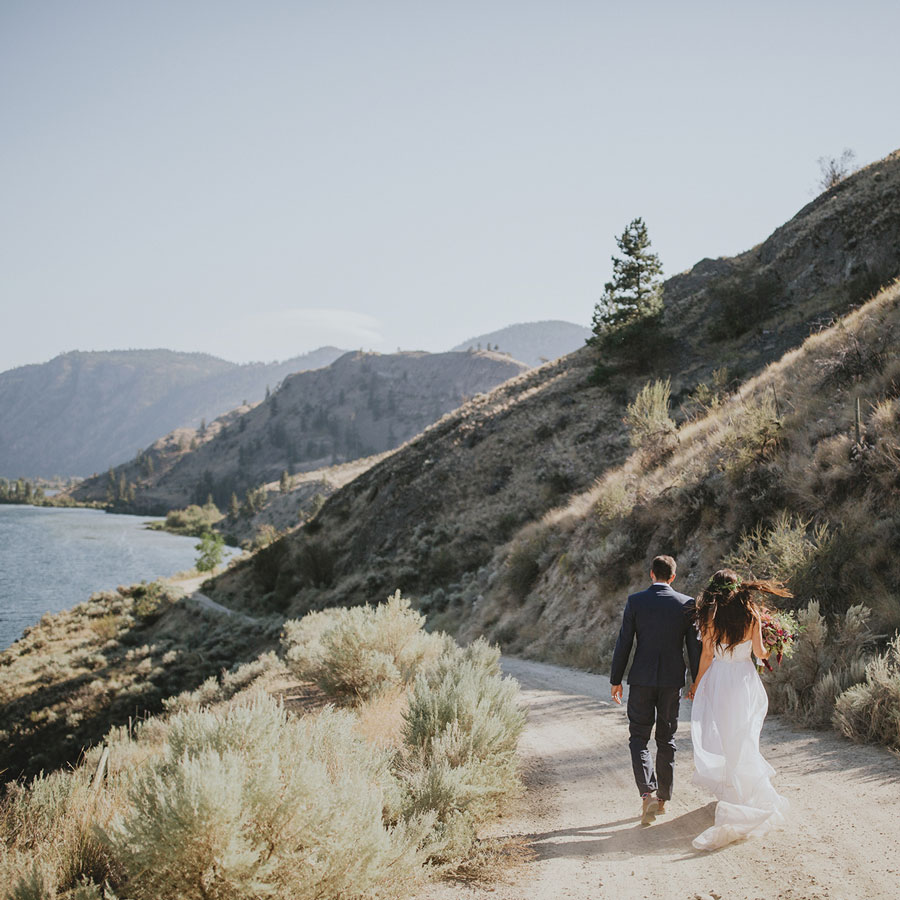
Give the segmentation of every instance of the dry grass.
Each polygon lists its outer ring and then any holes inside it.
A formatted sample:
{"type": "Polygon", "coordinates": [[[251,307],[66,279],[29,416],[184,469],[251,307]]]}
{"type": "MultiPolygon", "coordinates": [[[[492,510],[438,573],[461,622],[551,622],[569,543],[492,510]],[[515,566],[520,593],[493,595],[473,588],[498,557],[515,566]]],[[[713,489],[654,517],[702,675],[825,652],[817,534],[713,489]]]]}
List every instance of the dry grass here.
{"type": "Polygon", "coordinates": [[[275,642],[266,625],[186,606],[169,588],[139,585],[92,595],[91,600],[58,614],[47,615],[0,656],[0,770],[4,779],[28,776],[74,762],[112,727],[160,710],[164,701],[211,678],[217,692],[228,677],[220,674],[275,642]]]}
{"type": "MultiPolygon", "coordinates": [[[[678,446],[667,460],[647,470],[639,453],[599,478],[593,487],[545,515],[541,523],[541,552],[524,553],[534,543],[535,525],[515,535],[476,582],[485,599],[464,634],[486,633],[526,655],[593,668],[605,667],[626,594],[645,585],[648,562],[657,552],[673,553],[680,563],[677,587],[694,594],[726,559],[745,572],[788,580],[800,609],[815,599],[828,621],[841,621],[851,607],[862,603],[871,615],[874,633],[892,633],[900,624],[900,605],[894,587],[900,580],[896,511],[900,490],[900,344],[883,338],[900,328],[900,284],[895,284],[835,325],[810,337],[803,345],[680,428],[678,446]],[[528,563],[527,576],[512,584],[503,576],[519,553],[528,563]],[[861,397],[861,441],[855,441],[856,397],[861,397]]],[[[819,688],[815,721],[828,721],[835,696],[862,676],[866,661],[857,655],[855,672],[819,688]]]]}

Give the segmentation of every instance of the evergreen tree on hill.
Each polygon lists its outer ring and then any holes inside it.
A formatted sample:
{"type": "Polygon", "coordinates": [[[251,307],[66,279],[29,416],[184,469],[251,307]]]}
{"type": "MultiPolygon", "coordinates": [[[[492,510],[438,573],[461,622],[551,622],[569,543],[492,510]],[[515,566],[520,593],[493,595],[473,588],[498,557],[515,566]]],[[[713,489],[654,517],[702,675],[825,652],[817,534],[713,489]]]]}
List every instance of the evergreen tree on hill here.
{"type": "Polygon", "coordinates": [[[618,333],[642,322],[653,319],[662,311],[661,266],[658,256],[650,251],[650,241],[646,225],[640,217],[633,220],[616,240],[623,257],[613,256],[613,279],[605,284],[603,295],[595,307],[592,325],[593,341],[618,333]]]}

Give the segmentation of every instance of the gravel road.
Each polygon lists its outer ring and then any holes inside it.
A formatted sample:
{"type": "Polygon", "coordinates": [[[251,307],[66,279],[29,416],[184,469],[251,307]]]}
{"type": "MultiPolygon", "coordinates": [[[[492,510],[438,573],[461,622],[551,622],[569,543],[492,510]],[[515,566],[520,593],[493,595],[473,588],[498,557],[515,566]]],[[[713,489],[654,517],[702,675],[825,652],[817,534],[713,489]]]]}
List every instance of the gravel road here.
{"type": "Polygon", "coordinates": [[[610,702],[608,680],[601,676],[524,660],[504,658],[504,671],[519,680],[530,717],[520,745],[527,785],[526,798],[489,833],[496,836],[524,836],[535,852],[534,859],[510,871],[508,880],[485,887],[442,883],[428,887],[420,900],[453,900],[483,896],[508,900],[588,900],[650,898],[661,900],[897,900],[900,896],[900,759],[881,748],[856,745],[828,732],[800,731],[771,716],[763,729],[762,752],[777,770],[774,785],[793,805],[787,829],[710,853],[693,850],[691,840],[713,822],[714,803],[691,784],[692,761],[689,731],[690,701],[682,701],[674,795],[666,814],[649,827],[639,825],[639,799],[631,774],[625,709],[610,702]]]}

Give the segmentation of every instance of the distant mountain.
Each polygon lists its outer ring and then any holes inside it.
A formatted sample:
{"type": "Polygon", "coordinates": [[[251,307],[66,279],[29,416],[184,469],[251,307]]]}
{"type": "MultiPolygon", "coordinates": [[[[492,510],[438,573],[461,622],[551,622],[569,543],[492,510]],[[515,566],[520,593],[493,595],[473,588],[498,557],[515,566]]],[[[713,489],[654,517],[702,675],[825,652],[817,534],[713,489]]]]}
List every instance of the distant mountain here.
{"type": "Polygon", "coordinates": [[[430,354],[422,352],[390,354],[348,352],[328,367],[289,376],[263,403],[234,410],[199,431],[181,429],[157,441],[130,462],[80,484],[72,493],[77,500],[111,500],[118,510],[152,513],[204,502],[211,495],[222,510],[229,508],[232,494],[243,499],[249,490],[279,479],[283,472],[306,472],[394,449],[476,394],[486,392],[528,368],[500,353],[477,352],[430,354]]]}
{"type": "Polygon", "coordinates": [[[199,426],[203,419],[211,420],[247,401],[255,403],[289,374],[329,365],[346,351],[326,347],[281,363],[240,365],[201,353],[180,353],[162,349],[65,353],[46,363],[19,367],[0,374],[0,476],[13,477],[86,476],[131,458],[136,451],[179,426],[199,426]]]}
{"type": "Polygon", "coordinates": [[[452,351],[464,351],[470,349],[491,349],[506,353],[529,366],[533,367],[567,354],[583,346],[585,341],[592,334],[589,328],[564,321],[550,320],[538,322],[515,324],[493,332],[476,336],[454,347],[452,351]]]}

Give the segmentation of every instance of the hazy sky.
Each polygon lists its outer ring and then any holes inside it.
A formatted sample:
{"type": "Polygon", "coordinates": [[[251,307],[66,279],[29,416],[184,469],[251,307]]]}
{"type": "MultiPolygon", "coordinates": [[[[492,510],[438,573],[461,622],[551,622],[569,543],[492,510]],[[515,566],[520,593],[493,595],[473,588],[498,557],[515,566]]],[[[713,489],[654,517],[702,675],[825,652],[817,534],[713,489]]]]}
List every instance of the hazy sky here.
{"type": "Polygon", "coordinates": [[[328,343],[350,348],[438,350],[512,322],[559,318],[586,324],[610,270],[615,237],[633,216],[643,216],[668,276],[707,256],[732,255],[759,242],[813,198],[820,158],[852,148],[862,164],[900,148],[899,4],[896,0],[708,2],[387,0],[277,0],[145,2],[0,0],[0,371],[71,350],[153,347],[205,351],[236,361],[282,359],[328,343]]]}

